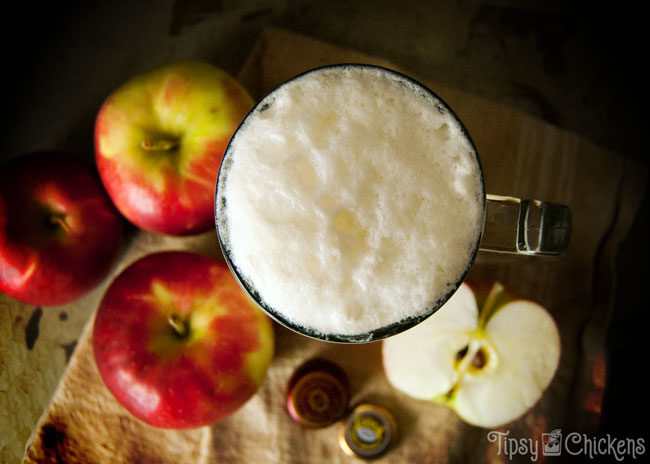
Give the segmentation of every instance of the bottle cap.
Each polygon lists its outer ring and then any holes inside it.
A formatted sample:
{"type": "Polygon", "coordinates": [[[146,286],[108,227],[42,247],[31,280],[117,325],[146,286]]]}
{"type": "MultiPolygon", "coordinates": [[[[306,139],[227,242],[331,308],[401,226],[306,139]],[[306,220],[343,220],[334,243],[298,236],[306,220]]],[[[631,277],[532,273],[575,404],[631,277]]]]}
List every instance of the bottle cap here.
{"type": "Polygon", "coordinates": [[[339,443],[346,454],[363,458],[374,458],[384,453],[391,444],[395,442],[397,434],[397,425],[392,415],[385,409],[379,406],[371,404],[360,404],[355,408],[340,429],[339,438],[339,443]]]}
{"type": "Polygon", "coordinates": [[[349,397],[349,388],[344,372],[336,365],[327,361],[318,359],[309,362],[297,369],[289,383],[287,399],[287,408],[292,418],[303,426],[312,427],[323,427],[331,424],[342,418],[347,412],[349,397]]]}

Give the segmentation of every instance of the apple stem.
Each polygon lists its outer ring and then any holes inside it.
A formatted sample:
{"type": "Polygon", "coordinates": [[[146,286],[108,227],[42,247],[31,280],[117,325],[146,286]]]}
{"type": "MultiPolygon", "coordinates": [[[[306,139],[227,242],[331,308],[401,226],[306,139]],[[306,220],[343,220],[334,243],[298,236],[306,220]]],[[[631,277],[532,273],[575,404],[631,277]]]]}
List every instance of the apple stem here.
{"type": "Polygon", "coordinates": [[[58,225],[67,233],[71,231],[70,227],[62,216],[58,215],[52,215],[50,218],[51,223],[58,225]]]}
{"type": "Polygon", "coordinates": [[[171,313],[168,318],[168,322],[173,329],[176,335],[180,338],[184,338],[189,332],[189,325],[187,320],[176,313],[171,313]]]}
{"type": "Polygon", "coordinates": [[[146,139],[141,142],[141,148],[147,151],[170,151],[178,147],[178,143],[176,141],[168,139],[164,139],[154,140],[146,139]]]}
{"type": "Polygon", "coordinates": [[[500,282],[495,282],[491,288],[489,293],[481,310],[479,324],[480,327],[484,327],[487,322],[496,308],[497,299],[503,292],[505,288],[500,282]]]}

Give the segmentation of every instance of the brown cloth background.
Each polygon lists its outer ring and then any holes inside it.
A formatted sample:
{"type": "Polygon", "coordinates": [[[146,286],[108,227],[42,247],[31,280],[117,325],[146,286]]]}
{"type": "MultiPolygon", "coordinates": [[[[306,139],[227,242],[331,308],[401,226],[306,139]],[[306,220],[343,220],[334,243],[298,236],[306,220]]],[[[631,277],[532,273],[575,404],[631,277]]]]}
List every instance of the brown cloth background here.
{"type": "MultiPolygon", "coordinates": [[[[645,184],[645,173],[629,160],[520,112],[432,82],[424,82],[450,105],[468,128],[481,156],[488,192],[557,202],[569,205],[574,213],[574,230],[570,252],[558,259],[480,253],[469,277],[495,280],[548,308],[560,327],[563,353],[557,374],[541,401],[523,417],[498,429],[514,437],[540,439],[540,434],[557,429],[590,433],[597,426],[604,379],[603,343],[614,294],[614,256],[637,211],[645,184]]],[[[319,430],[305,429],[291,421],[285,408],[286,383],[296,366],[316,355],[338,362],[349,376],[352,389],[352,405],[364,400],[383,405],[395,415],[401,436],[397,444],[375,462],[459,462],[508,461],[487,438],[488,430],[467,425],[446,407],[409,398],[389,387],[381,367],[381,342],[359,345],[342,345],[315,341],[276,326],[276,354],[263,387],[241,410],[218,424],[184,432],[155,429],[138,421],[117,404],[100,380],[94,362],[89,338],[93,312],[112,276],[87,297],[62,309],[85,328],[50,402],[33,433],[25,462],[198,463],[218,462],[269,463],[344,463],[358,460],[342,453],[337,442],[339,423],[319,430]]],[[[280,30],[265,30],[238,76],[257,100],[291,76],[317,66],[341,62],[373,63],[396,69],[391,63],[280,30]]],[[[189,249],[211,256],[220,256],[215,232],[189,238],[166,237],[139,232],[133,239],[113,275],[142,255],[164,249],[189,249]]],[[[0,294],[2,308],[15,311],[20,304],[0,294]]],[[[519,456],[522,462],[530,462],[530,456],[519,456]]]]}

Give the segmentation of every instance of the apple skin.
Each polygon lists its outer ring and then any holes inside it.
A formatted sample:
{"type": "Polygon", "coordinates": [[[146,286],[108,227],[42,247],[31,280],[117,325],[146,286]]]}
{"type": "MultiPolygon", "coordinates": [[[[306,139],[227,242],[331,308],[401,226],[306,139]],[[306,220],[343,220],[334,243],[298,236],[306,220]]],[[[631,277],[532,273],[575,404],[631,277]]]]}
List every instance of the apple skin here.
{"type": "Polygon", "coordinates": [[[136,417],[153,426],[172,429],[188,429],[210,424],[226,417],[238,410],[261,386],[274,353],[274,333],[271,320],[246,296],[224,263],[195,253],[179,251],[167,251],[150,254],[130,265],[112,283],[99,306],[93,325],[92,343],[96,363],[102,379],[117,401],[136,417]]]}
{"type": "Polygon", "coordinates": [[[97,165],[103,182],[112,200],[122,214],[135,225],[151,232],[173,235],[189,235],[203,232],[213,227],[215,186],[223,154],[232,135],[253,105],[253,99],[235,78],[208,63],[196,61],[183,61],[169,64],[132,78],[123,84],[104,101],[98,113],[95,124],[95,148],[97,165]]]}
{"type": "Polygon", "coordinates": [[[0,291],[24,303],[42,306],[58,305],[74,301],[97,285],[109,272],[121,249],[123,241],[123,220],[112,204],[95,173],[79,159],[68,153],[53,151],[40,151],[19,156],[7,162],[0,170],[0,291]]]}

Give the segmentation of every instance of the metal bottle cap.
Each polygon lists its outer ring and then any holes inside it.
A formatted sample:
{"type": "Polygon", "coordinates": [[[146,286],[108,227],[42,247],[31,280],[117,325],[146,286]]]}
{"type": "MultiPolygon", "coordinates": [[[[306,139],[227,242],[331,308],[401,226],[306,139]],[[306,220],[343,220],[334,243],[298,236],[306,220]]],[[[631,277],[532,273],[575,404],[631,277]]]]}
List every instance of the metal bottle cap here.
{"type": "Polygon", "coordinates": [[[372,458],[377,457],[385,452],[391,444],[395,442],[397,434],[397,425],[392,415],[385,408],[370,404],[361,404],[356,407],[341,428],[339,435],[339,443],[346,454],[363,458],[372,458]]]}
{"type": "Polygon", "coordinates": [[[331,424],[342,418],[347,411],[349,398],[349,390],[347,380],[342,370],[333,363],[319,359],[310,361],[296,371],[289,383],[287,399],[287,408],[292,418],[303,426],[312,427],[323,427],[331,424]]]}

